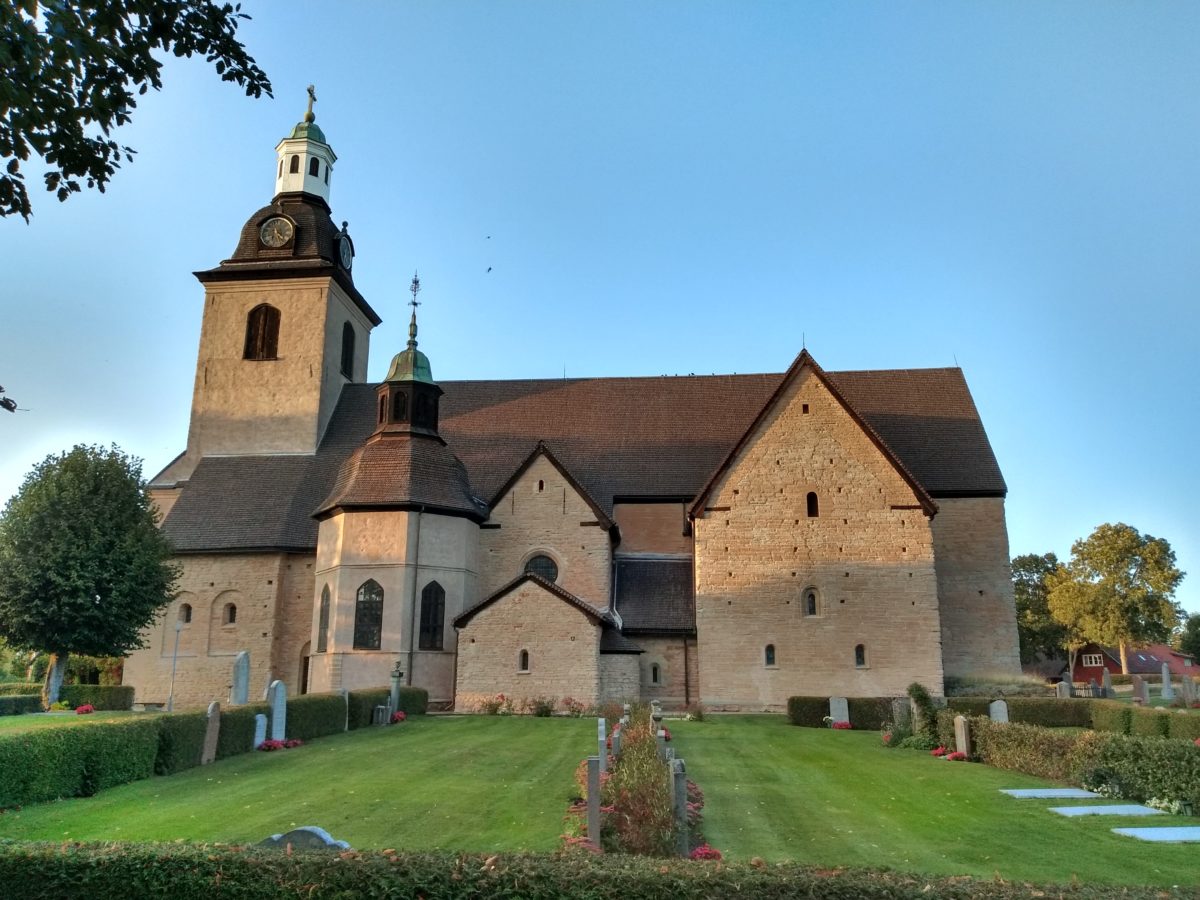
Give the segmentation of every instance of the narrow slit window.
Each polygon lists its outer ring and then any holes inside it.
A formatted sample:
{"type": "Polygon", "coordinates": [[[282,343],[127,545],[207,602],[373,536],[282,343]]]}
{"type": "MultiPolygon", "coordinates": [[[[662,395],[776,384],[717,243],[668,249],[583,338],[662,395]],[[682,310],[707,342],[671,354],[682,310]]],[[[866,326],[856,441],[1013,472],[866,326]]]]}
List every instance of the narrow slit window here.
{"type": "Polygon", "coordinates": [[[819,503],[817,495],[815,492],[808,492],[806,497],[807,517],[819,517],[819,503]]]}
{"type": "Polygon", "coordinates": [[[392,420],[395,422],[403,422],[407,420],[407,395],[401,392],[397,392],[393,398],[393,413],[392,420]]]}
{"type": "Polygon", "coordinates": [[[656,663],[651,665],[651,683],[655,685],[661,684],[661,670],[659,665],[656,663]]]}
{"type": "Polygon", "coordinates": [[[271,360],[277,358],[280,311],[264,302],[254,308],[248,313],[243,358],[249,360],[271,360]]]}
{"type": "Polygon", "coordinates": [[[330,614],[331,596],[329,586],[325,585],[322,590],[320,602],[316,652],[323,653],[327,651],[330,614]]]}
{"type": "Polygon", "coordinates": [[[292,155],[290,159],[289,168],[289,174],[295,174],[299,173],[300,159],[298,155],[292,155]]]}
{"type": "Polygon", "coordinates": [[[867,664],[865,645],[861,644],[855,646],[855,664],[857,668],[865,668],[867,664]]]}
{"type": "Polygon", "coordinates": [[[318,158],[315,157],[310,160],[309,169],[309,175],[315,177],[319,177],[319,170],[320,162],[318,158]]]}
{"type": "Polygon", "coordinates": [[[341,352],[341,372],[348,378],[353,378],[353,368],[355,348],[355,334],[353,326],[348,321],[343,324],[341,352]]]}
{"type": "Polygon", "coordinates": [[[815,590],[807,590],[804,597],[805,611],[806,616],[818,616],[818,599],[815,590]]]}
{"type": "Polygon", "coordinates": [[[774,667],[776,664],[776,654],[775,647],[772,643],[765,646],[764,655],[764,662],[767,667],[774,667]]]}
{"type": "Polygon", "coordinates": [[[438,582],[434,581],[427,585],[422,592],[419,643],[419,650],[443,650],[445,591],[438,582]]]}
{"type": "Polygon", "coordinates": [[[237,616],[237,609],[236,604],[229,603],[224,606],[222,616],[222,625],[232,625],[236,624],[237,616]]]}
{"type": "Polygon", "coordinates": [[[191,623],[193,610],[192,606],[187,603],[183,603],[179,608],[178,619],[185,624],[191,623]]]}
{"type": "Polygon", "coordinates": [[[519,654],[519,672],[526,672],[530,671],[530,665],[529,654],[527,650],[521,650],[519,654]]]}

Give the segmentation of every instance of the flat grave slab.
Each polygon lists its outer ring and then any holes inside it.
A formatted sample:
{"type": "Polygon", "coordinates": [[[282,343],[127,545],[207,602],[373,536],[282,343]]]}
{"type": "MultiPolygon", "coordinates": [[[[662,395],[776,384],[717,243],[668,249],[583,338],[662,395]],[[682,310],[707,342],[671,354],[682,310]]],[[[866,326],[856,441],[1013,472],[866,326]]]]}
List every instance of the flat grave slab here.
{"type": "Polygon", "coordinates": [[[1058,807],[1051,807],[1050,811],[1070,817],[1094,815],[1137,816],[1162,815],[1164,811],[1140,805],[1132,804],[1124,805],[1105,805],[1058,807]]]}
{"type": "Polygon", "coordinates": [[[1111,829],[1115,833],[1133,837],[1142,841],[1159,842],[1184,843],[1189,842],[1195,843],[1200,842],[1200,826],[1180,826],[1176,827],[1120,828],[1111,829]]]}
{"type": "Polygon", "coordinates": [[[1097,798],[1102,796],[1096,793],[1077,788],[1056,788],[1040,789],[1001,789],[1001,792],[1019,799],[1082,799],[1097,798]]]}

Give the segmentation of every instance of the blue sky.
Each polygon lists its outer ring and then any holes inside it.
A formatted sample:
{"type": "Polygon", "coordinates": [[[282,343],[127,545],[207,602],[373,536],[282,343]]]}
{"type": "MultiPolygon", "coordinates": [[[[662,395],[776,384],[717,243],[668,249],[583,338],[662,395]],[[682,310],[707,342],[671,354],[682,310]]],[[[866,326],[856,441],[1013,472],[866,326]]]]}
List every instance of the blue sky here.
{"type": "Polygon", "coordinates": [[[251,101],[197,60],[169,60],[162,92],[145,98],[118,139],[140,151],[104,194],[87,193],[62,204],[36,190],[34,223],[3,220],[0,382],[25,410],[0,417],[0,500],[12,494],[35,461],[78,442],[116,443],[143,458],[150,476],[185,446],[203,291],[191,274],[230,256],[243,221],[272,196],[275,144],[303,114],[306,84],[317,85],[317,119],[338,156],[330,202],[356,241],[355,283],[386,320],[372,337],[371,380],[379,379],[405,338],[407,288],[414,268],[422,274],[421,342],[439,379],[780,371],[806,346],[827,370],[961,365],[1008,482],[1011,552],[1059,552],[1103,522],[1123,521],[1171,542],[1188,577],[1177,597],[1200,612],[1200,482],[1196,470],[1200,257],[1200,5],[1192,3],[622,3],[486,2],[383,4],[248,1],[241,37],[274,82],[276,99],[251,101]]]}

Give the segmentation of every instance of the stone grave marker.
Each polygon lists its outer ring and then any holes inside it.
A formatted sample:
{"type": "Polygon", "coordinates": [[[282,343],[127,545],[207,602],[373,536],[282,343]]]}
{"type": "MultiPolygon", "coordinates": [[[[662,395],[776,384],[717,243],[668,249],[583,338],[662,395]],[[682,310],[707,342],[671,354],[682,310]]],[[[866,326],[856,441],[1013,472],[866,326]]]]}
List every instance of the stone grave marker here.
{"type": "Polygon", "coordinates": [[[230,705],[243,705],[248,704],[250,671],[250,659],[248,651],[241,651],[235,656],[233,671],[233,679],[230,697],[230,705]]]}
{"type": "Polygon", "coordinates": [[[911,719],[911,713],[910,702],[907,697],[897,697],[891,699],[891,717],[893,724],[900,726],[908,724],[911,719]]]}
{"type": "Polygon", "coordinates": [[[1009,723],[1009,714],[1008,705],[1006,701],[1002,699],[998,699],[989,703],[989,717],[993,722],[1009,723]]]}
{"type": "Polygon", "coordinates": [[[1089,686],[1090,696],[1093,698],[1103,697],[1104,695],[1099,685],[1094,677],[1089,679],[1089,686]]]}
{"type": "Polygon", "coordinates": [[[1073,683],[1069,680],[1065,679],[1056,684],[1056,697],[1060,699],[1067,699],[1073,697],[1073,683]]]}
{"type": "Polygon", "coordinates": [[[1174,688],[1171,679],[1171,673],[1169,665],[1164,662],[1161,667],[1162,684],[1161,687],[1161,697],[1165,700],[1173,700],[1175,696],[1174,688]]]}
{"type": "Polygon", "coordinates": [[[282,834],[275,834],[256,845],[261,848],[285,850],[284,852],[322,850],[339,852],[351,849],[347,842],[335,840],[327,831],[316,826],[302,826],[282,834]]]}
{"type": "Polygon", "coordinates": [[[1149,684],[1139,675],[1135,674],[1131,676],[1131,683],[1133,691],[1133,702],[1148,705],[1149,701],[1149,684]]]}
{"type": "Polygon", "coordinates": [[[255,731],[254,736],[253,747],[256,751],[267,738],[267,715],[259,713],[255,715],[255,731]]]}
{"type": "Polygon", "coordinates": [[[601,829],[600,814],[600,759],[594,756],[588,758],[587,838],[597,852],[601,850],[600,833],[601,829]]]}
{"type": "Polygon", "coordinates": [[[218,701],[213,701],[208,705],[206,728],[200,763],[204,766],[215,761],[216,757],[221,718],[220,705],[218,701]]]}
{"type": "Polygon", "coordinates": [[[1183,702],[1186,707],[1190,707],[1196,700],[1196,691],[1194,682],[1186,675],[1181,679],[1180,688],[1180,695],[1183,702]]]}
{"type": "Polygon", "coordinates": [[[829,701],[830,715],[831,719],[835,722],[850,722],[848,703],[846,697],[831,697],[829,701]]]}
{"type": "Polygon", "coordinates": [[[1114,697],[1115,693],[1112,682],[1111,674],[1107,668],[1105,668],[1102,675],[1102,682],[1103,696],[1110,699],[1114,697]]]}
{"type": "Polygon", "coordinates": [[[971,742],[969,722],[965,716],[959,715],[954,717],[955,740],[956,750],[970,756],[971,752],[971,742]]]}
{"type": "Polygon", "coordinates": [[[600,761],[600,771],[603,773],[607,771],[607,754],[608,756],[606,729],[606,719],[603,717],[597,717],[597,732],[598,754],[600,761]]]}
{"type": "Polygon", "coordinates": [[[673,806],[676,824],[676,851],[679,856],[684,857],[688,856],[690,839],[688,827],[686,772],[684,760],[680,759],[673,759],[669,761],[672,780],[672,794],[673,806]]]}
{"type": "Polygon", "coordinates": [[[286,727],[286,720],[287,694],[285,685],[282,681],[276,680],[269,685],[268,693],[271,710],[270,717],[270,724],[271,740],[285,741],[286,727]]]}

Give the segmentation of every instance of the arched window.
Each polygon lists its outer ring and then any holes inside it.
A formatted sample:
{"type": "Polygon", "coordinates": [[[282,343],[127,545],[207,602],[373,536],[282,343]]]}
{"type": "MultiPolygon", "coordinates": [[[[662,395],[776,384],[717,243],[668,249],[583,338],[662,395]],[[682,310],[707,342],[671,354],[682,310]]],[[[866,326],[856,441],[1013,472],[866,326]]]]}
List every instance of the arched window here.
{"type": "Polygon", "coordinates": [[[348,378],[353,378],[353,370],[355,343],[355,333],[353,327],[349,322],[345,322],[343,328],[342,334],[341,357],[341,372],[348,378]]]}
{"type": "Polygon", "coordinates": [[[379,650],[381,645],[382,622],[384,591],[378,583],[372,579],[361,585],[357,592],[355,612],[353,649],[379,650]]]}
{"type": "Polygon", "coordinates": [[[539,479],[537,483],[537,491],[540,493],[544,491],[544,480],[539,479]]]}
{"type": "Polygon", "coordinates": [[[809,589],[804,592],[804,611],[806,616],[817,616],[819,612],[818,598],[815,590],[809,589]]]}
{"type": "Polygon", "coordinates": [[[278,173],[277,177],[281,177],[283,173],[283,160],[280,158],[278,168],[278,173]]]}
{"type": "Polygon", "coordinates": [[[655,663],[651,665],[651,683],[655,685],[661,684],[661,670],[659,664],[655,663]]]}
{"type": "Polygon", "coordinates": [[[295,174],[299,172],[300,159],[298,155],[292,155],[289,164],[289,174],[295,174]]]}
{"type": "Polygon", "coordinates": [[[393,409],[392,420],[395,422],[403,422],[407,420],[407,395],[402,392],[396,392],[393,396],[393,409]]]}
{"type": "Polygon", "coordinates": [[[320,602],[316,652],[321,653],[327,652],[331,597],[329,586],[325,585],[322,590],[320,602]]]}
{"type": "Polygon", "coordinates": [[[379,399],[379,412],[378,421],[380,424],[385,423],[387,411],[387,400],[385,395],[381,395],[379,399]]]}
{"type": "Polygon", "coordinates": [[[192,606],[188,603],[184,603],[180,605],[178,613],[178,620],[186,624],[191,623],[193,610],[192,606]]]}
{"type": "Polygon", "coordinates": [[[278,335],[280,320],[279,310],[265,303],[253,308],[248,315],[243,359],[252,360],[269,360],[277,358],[278,335]]]}
{"type": "Polygon", "coordinates": [[[421,613],[419,639],[419,650],[443,650],[445,591],[438,582],[432,581],[423,589],[421,599],[421,613]]]}
{"type": "Polygon", "coordinates": [[[519,654],[519,672],[526,672],[530,671],[530,665],[529,654],[527,650],[521,650],[519,654]]]}
{"type": "Polygon", "coordinates": [[[237,609],[236,604],[228,603],[224,605],[222,612],[222,625],[232,625],[236,624],[237,616],[237,609]]]}
{"type": "Polygon", "coordinates": [[[806,497],[807,509],[807,517],[819,517],[819,506],[817,494],[814,492],[809,492],[806,497]]]}
{"type": "Polygon", "coordinates": [[[525,565],[525,572],[531,574],[539,576],[551,582],[556,582],[558,575],[558,567],[555,561],[547,555],[536,555],[527,561],[525,565]]]}
{"type": "Polygon", "coordinates": [[[315,157],[310,160],[309,169],[309,175],[315,177],[319,176],[319,168],[320,162],[318,158],[315,157]]]}
{"type": "Polygon", "coordinates": [[[328,185],[330,178],[330,169],[329,165],[326,165],[324,177],[325,184],[328,185]]]}
{"type": "Polygon", "coordinates": [[[775,646],[772,644],[767,644],[764,650],[764,662],[767,667],[772,667],[776,665],[776,659],[775,646]]]}
{"type": "Polygon", "coordinates": [[[866,645],[860,644],[855,646],[855,665],[859,668],[865,668],[867,664],[865,646],[866,645]]]}

